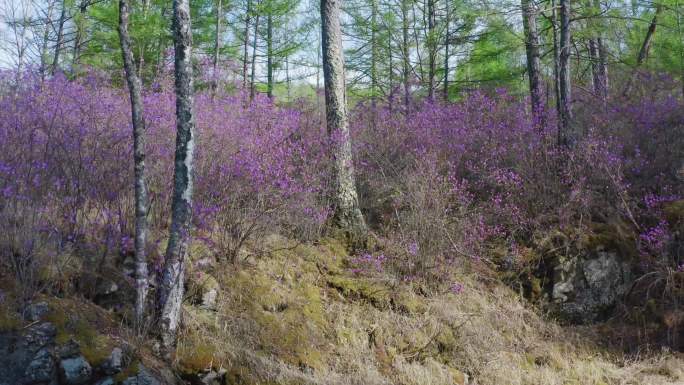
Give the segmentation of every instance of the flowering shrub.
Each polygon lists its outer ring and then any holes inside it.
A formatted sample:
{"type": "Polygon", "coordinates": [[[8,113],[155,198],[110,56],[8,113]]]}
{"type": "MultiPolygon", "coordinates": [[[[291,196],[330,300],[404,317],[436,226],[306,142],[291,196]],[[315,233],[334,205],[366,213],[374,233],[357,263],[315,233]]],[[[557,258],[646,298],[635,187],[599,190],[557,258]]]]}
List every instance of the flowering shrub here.
{"type": "Polygon", "coordinates": [[[477,92],[454,104],[421,104],[411,116],[382,110],[374,122],[367,105],[358,107],[353,121],[363,207],[387,235],[397,238],[400,243],[418,242],[418,255],[405,256],[432,267],[440,255],[446,261],[461,257],[479,259],[492,257],[494,248],[506,248],[505,253],[515,256],[518,246],[532,246],[536,234],[558,230],[574,237],[592,232],[591,222],[608,223],[616,218],[628,222],[635,236],[629,247],[672,267],[671,259],[663,258],[671,238],[659,206],[680,198],[681,181],[677,179],[681,150],[684,140],[680,134],[684,124],[680,102],[666,94],[605,109],[587,107],[576,118],[583,131],[582,139],[571,149],[556,146],[555,116],[552,111],[543,111],[543,125],[526,111],[527,102],[500,91],[492,96],[477,92]]]}
{"type": "MultiPolygon", "coordinates": [[[[681,182],[676,175],[681,166],[683,111],[679,101],[665,94],[606,108],[584,108],[576,119],[583,132],[582,139],[570,150],[556,146],[555,114],[547,110],[539,121],[527,113],[526,102],[501,91],[493,95],[474,93],[454,104],[416,103],[408,116],[396,108],[357,106],[352,113],[352,131],[361,202],[369,222],[378,234],[392,239],[402,250],[392,250],[391,265],[406,277],[414,277],[448,263],[469,259],[491,261],[497,247],[516,258],[532,245],[535,234],[555,229],[568,233],[590,232],[590,223],[618,218],[628,222],[635,233],[633,246],[651,264],[664,263],[674,270],[682,261],[665,258],[672,236],[662,213],[662,205],[681,198],[681,182]]],[[[95,267],[114,251],[130,254],[133,204],[130,114],[126,91],[113,87],[110,80],[94,72],[73,81],[59,75],[43,82],[27,73],[19,88],[3,85],[0,100],[0,197],[0,223],[14,235],[3,241],[3,253],[17,255],[34,254],[36,239],[44,239],[54,251],[76,245],[95,267]]],[[[329,215],[329,144],[320,113],[307,103],[295,103],[290,107],[279,107],[262,95],[250,103],[243,91],[212,93],[209,87],[196,95],[197,150],[194,213],[196,237],[233,261],[245,242],[269,230],[309,240],[318,238],[329,215]]],[[[175,133],[175,99],[169,77],[163,77],[146,91],[144,99],[148,143],[147,168],[152,206],[150,216],[155,241],[161,241],[168,220],[175,133]]],[[[361,268],[387,269],[389,259],[373,250],[353,261],[361,268]]]]}
{"type": "MultiPolygon", "coordinates": [[[[3,255],[26,255],[34,252],[33,240],[42,237],[57,240],[44,248],[56,250],[72,245],[88,258],[87,265],[97,267],[110,257],[131,252],[131,235],[133,231],[133,170],[129,103],[125,91],[111,86],[108,79],[91,74],[73,82],[59,75],[42,83],[28,75],[21,89],[0,96],[0,136],[4,149],[0,155],[0,222],[5,233],[11,227],[21,228],[27,242],[15,236],[0,245],[3,255]]],[[[317,238],[327,217],[329,208],[324,204],[326,143],[319,126],[307,127],[300,111],[276,107],[267,98],[259,97],[248,106],[240,95],[213,95],[201,93],[196,96],[197,147],[194,206],[194,218],[197,236],[227,258],[234,258],[242,244],[262,231],[280,231],[296,237],[317,238]]],[[[162,239],[167,225],[170,203],[175,131],[175,99],[171,86],[160,84],[143,96],[148,140],[146,162],[151,204],[150,218],[153,241],[162,239]]]]}

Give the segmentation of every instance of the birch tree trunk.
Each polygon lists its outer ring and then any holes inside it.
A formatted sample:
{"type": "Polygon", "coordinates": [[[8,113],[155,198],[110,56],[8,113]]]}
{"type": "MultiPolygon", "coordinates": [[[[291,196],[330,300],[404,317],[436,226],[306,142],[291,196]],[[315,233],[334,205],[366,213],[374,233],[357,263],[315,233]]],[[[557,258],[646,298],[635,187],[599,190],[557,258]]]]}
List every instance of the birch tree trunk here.
{"type": "Polygon", "coordinates": [[[435,85],[437,46],[437,37],[435,31],[436,24],[435,7],[435,0],[427,0],[428,33],[427,34],[428,64],[428,100],[433,101],[434,99],[435,85]]]}
{"type": "Polygon", "coordinates": [[[180,319],[184,287],[184,261],[187,256],[191,227],[193,183],[193,160],[195,140],[195,126],[193,114],[193,85],[191,56],[192,46],[192,35],[189,0],[173,0],[173,31],[175,58],[175,80],[177,132],[174,167],[174,187],[172,205],[172,218],[168,244],[165,256],[165,263],[161,279],[159,304],[161,308],[159,320],[161,342],[165,357],[169,359],[173,353],[180,319]]]}
{"type": "Polygon", "coordinates": [[[249,38],[250,24],[252,8],[252,0],[248,0],[246,13],[245,20],[244,38],[243,67],[243,89],[246,89],[248,76],[249,52],[248,50],[249,46],[249,38]]]}
{"type": "Polygon", "coordinates": [[[257,12],[255,19],[253,45],[251,63],[250,88],[250,103],[254,99],[256,91],[256,84],[255,80],[256,74],[256,55],[258,39],[258,33],[259,19],[260,15],[257,12]]]}
{"type": "Polygon", "coordinates": [[[443,90],[443,98],[446,103],[449,99],[449,59],[450,51],[449,53],[450,37],[450,16],[450,0],[445,0],[445,24],[444,61],[444,67],[443,90]]]}
{"type": "Polygon", "coordinates": [[[119,22],[118,29],[123,60],[130,97],[131,107],[134,159],[135,201],[135,264],[136,291],[135,312],[136,326],[139,332],[143,326],[148,288],[148,274],[146,254],[145,250],[147,233],[147,218],[148,206],[147,189],[145,177],[145,131],[141,90],[141,81],[137,74],[128,30],[129,10],[128,0],[119,0],[119,22]]]}
{"type": "Polygon", "coordinates": [[[592,84],[594,91],[595,96],[601,96],[601,85],[599,65],[599,53],[597,40],[595,37],[589,39],[588,44],[588,51],[589,57],[591,64],[592,80],[592,84]]]}
{"type": "Polygon", "coordinates": [[[589,54],[591,62],[593,88],[596,95],[605,103],[608,95],[607,89],[608,85],[607,51],[603,39],[603,32],[605,25],[601,17],[601,5],[599,0],[593,0],[588,6],[593,8],[594,11],[592,17],[594,20],[589,24],[592,28],[594,36],[589,39],[589,54]]]}
{"type": "Polygon", "coordinates": [[[523,25],[525,40],[527,67],[531,105],[532,112],[535,116],[539,116],[542,108],[542,93],[541,70],[539,47],[539,38],[537,29],[536,10],[532,0],[521,0],[521,4],[523,20],[523,25]]]}
{"type": "Polygon", "coordinates": [[[402,79],[404,90],[404,100],[405,112],[408,114],[410,106],[410,82],[409,41],[409,15],[408,0],[401,0],[402,28],[402,79]]]}
{"type": "Polygon", "coordinates": [[[371,66],[370,70],[371,84],[371,104],[373,112],[373,123],[375,126],[375,113],[377,101],[377,90],[378,80],[377,65],[378,53],[377,28],[378,0],[371,0],[371,66]]]}
{"type": "Polygon", "coordinates": [[[65,1],[62,1],[62,7],[59,22],[57,35],[57,39],[53,61],[52,68],[52,75],[54,75],[59,67],[60,56],[64,38],[64,26],[66,19],[66,5],[65,1]]]}
{"type": "Polygon", "coordinates": [[[43,33],[41,48],[40,72],[41,78],[41,82],[44,81],[48,71],[48,54],[50,35],[50,29],[53,27],[52,22],[52,14],[56,1],[49,1],[47,5],[46,18],[43,33]]]}
{"type": "Polygon", "coordinates": [[[394,99],[395,88],[394,87],[394,63],[393,59],[392,46],[391,31],[388,26],[387,33],[388,33],[387,44],[388,71],[388,110],[391,115],[393,111],[394,99]]]}
{"type": "Polygon", "coordinates": [[[343,230],[354,247],[365,244],[367,233],[366,225],[358,203],[358,196],[356,191],[351,141],[347,114],[344,63],[342,47],[340,22],[339,18],[341,5],[341,0],[321,0],[322,48],[325,95],[326,103],[326,116],[327,130],[334,143],[334,179],[335,189],[333,198],[334,210],[333,220],[336,226],[343,230]]]}
{"type": "Polygon", "coordinates": [[[271,8],[267,17],[267,95],[271,100],[273,97],[273,89],[274,85],[273,80],[273,40],[272,42],[273,34],[273,18],[272,14],[273,10],[271,8]]]}
{"type": "Polygon", "coordinates": [[[636,75],[638,70],[643,64],[648,57],[652,41],[655,34],[658,23],[658,18],[662,10],[662,4],[657,4],[655,12],[651,21],[643,42],[639,52],[637,58],[634,70],[628,81],[627,86],[623,92],[623,96],[627,96],[631,92],[636,75]]]}
{"type": "Polygon", "coordinates": [[[561,133],[560,126],[561,118],[560,83],[560,51],[558,39],[558,13],[556,0],[551,0],[552,16],[552,24],[553,58],[554,88],[556,111],[559,126],[558,135],[558,143],[560,143],[561,133]]]}
{"type": "Polygon", "coordinates": [[[213,72],[212,87],[215,94],[218,87],[218,66],[220,57],[221,41],[221,24],[222,4],[222,0],[216,0],[217,2],[216,12],[215,35],[214,49],[213,62],[213,72]]]}
{"type": "Polygon", "coordinates": [[[74,23],[76,27],[76,31],[75,36],[73,50],[72,66],[75,67],[80,63],[80,59],[81,47],[83,43],[85,32],[85,20],[87,8],[90,4],[88,0],[82,0],[79,5],[79,16],[74,18],[74,23]]]}
{"type": "Polygon", "coordinates": [[[559,144],[563,146],[571,146],[577,138],[572,127],[571,88],[570,55],[571,50],[570,39],[570,0],[560,0],[560,37],[559,78],[559,87],[560,97],[559,101],[560,109],[559,136],[559,144]]]}

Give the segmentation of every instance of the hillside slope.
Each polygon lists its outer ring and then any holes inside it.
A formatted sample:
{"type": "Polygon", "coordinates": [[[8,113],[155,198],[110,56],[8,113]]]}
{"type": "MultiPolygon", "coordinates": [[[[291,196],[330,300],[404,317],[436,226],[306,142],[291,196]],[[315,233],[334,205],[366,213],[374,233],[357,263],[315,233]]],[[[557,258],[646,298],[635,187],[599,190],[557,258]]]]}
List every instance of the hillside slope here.
{"type": "Polygon", "coordinates": [[[218,259],[198,241],[193,244],[184,321],[175,362],[171,367],[156,358],[154,340],[140,340],[124,325],[133,298],[125,298],[130,288],[107,286],[112,298],[97,297],[101,307],[86,299],[66,294],[39,297],[22,321],[10,306],[20,286],[4,275],[1,287],[0,341],[8,342],[0,351],[0,381],[37,373],[49,384],[173,384],[314,384],[497,385],[536,384],[551,385],[684,384],[684,357],[679,353],[659,352],[632,357],[600,346],[587,336],[605,334],[606,325],[581,329],[562,327],[540,316],[514,291],[477,270],[477,264],[465,264],[442,277],[443,284],[429,286],[418,280],[397,280],[384,271],[351,269],[352,259],[338,242],[327,238],[317,244],[299,244],[273,235],[245,249],[236,265],[218,259]],[[45,369],[41,372],[34,371],[36,365],[45,369]]]}
{"type": "Polygon", "coordinates": [[[260,243],[260,248],[274,251],[259,255],[246,253],[242,266],[216,267],[196,272],[195,298],[201,303],[201,293],[218,288],[215,310],[203,309],[201,305],[188,305],[185,309],[186,328],[179,344],[178,367],[189,378],[207,368],[225,369],[228,384],[500,384],[654,384],[684,384],[684,356],[666,353],[636,358],[613,352],[592,343],[583,336],[600,330],[600,326],[583,331],[562,327],[544,319],[527,306],[515,292],[493,280],[485,280],[465,267],[451,275],[444,286],[428,288],[418,283],[397,281],[380,272],[359,272],[349,268],[345,249],[334,241],[325,241],[318,245],[293,244],[279,237],[271,237],[260,243]]]}

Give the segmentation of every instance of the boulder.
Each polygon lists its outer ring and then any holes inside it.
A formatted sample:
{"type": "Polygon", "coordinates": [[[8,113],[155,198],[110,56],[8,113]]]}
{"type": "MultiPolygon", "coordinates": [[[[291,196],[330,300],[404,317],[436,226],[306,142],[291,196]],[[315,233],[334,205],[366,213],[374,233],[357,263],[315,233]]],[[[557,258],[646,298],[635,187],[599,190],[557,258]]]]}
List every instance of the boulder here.
{"type": "Polygon", "coordinates": [[[557,304],[560,315],[567,320],[576,323],[587,323],[594,322],[606,317],[620,298],[628,291],[632,280],[629,263],[615,253],[601,250],[586,256],[560,258],[554,268],[554,281],[552,293],[552,299],[557,304]]]}
{"type": "Polygon", "coordinates": [[[73,358],[69,358],[61,360],[60,364],[61,376],[63,383],[67,385],[72,385],[85,384],[91,379],[92,369],[90,365],[82,355],[80,355],[73,358]]]}
{"type": "Polygon", "coordinates": [[[28,320],[33,322],[38,321],[49,312],[49,307],[47,302],[42,301],[42,302],[33,303],[26,307],[25,315],[28,320]]]}
{"type": "Polygon", "coordinates": [[[36,351],[40,348],[54,343],[55,338],[57,333],[57,329],[52,323],[48,322],[37,324],[29,327],[24,335],[24,338],[27,344],[36,351]]]}
{"type": "Polygon", "coordinates": [[[41,348],[35,355],[26,367],[24,374],[23,383],[28,384],[57,384],[57,374],[55,362],[50,352],[47,348],[41,348]]]}
{"type": "Polygon", "coordinates": [[[10,332],[0,333],[0,384],[15,385],[35,384],[48,385],[58,385],[58,375],[55,361],[52,353],[55,343],[56,329],[53,324],[46,322],[33,325],[20,332],[10,332]]]}
{"type": "Polygon", "coordinates": [[[216,371],[212,370],[205,374],[200,376],[200,383],[203,385],[221,385],[224,383],[224,379],[227,371],[222,369],[223,370],[216,371]]]}
{"type": "Polygon", "coordinates": [[[59,358],[70,358],[78,356],[80,353],[80,346],[75,340],[71,339],[68,342],[58,348],[58,354],[59,358]]]}
{"type": "Polygon", "coordinates": [[[110,355],[107,359],[102,365],[102,369],[105,374],[110,375],[114,375],[122,371],[123,365],[123,352],[121,348],[115,347],[112,351],[110,355]]]}
{"type": "Polygon", "coordinates": [[[196,272],[191,279],[189,277],[189,291],[194,298],[194,302],[199,304],[201,308],[212,310],[216,308],[216,302],[219,292],[219,285],[216,279],[212,275],[201,272],[196,272]]]}

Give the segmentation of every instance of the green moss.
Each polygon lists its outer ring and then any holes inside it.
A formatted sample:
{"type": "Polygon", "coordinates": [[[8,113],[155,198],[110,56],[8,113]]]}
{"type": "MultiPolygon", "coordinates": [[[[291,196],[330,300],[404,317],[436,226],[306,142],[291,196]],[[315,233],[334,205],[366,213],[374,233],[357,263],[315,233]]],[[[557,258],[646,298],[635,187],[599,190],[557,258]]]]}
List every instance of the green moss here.
{"type": "Polygon", "coordinates": [[[621,256],[632,257],[636,257],[638,254],[636,248],[636,235],[631,226],[625,222],[619,221],[614,221],[610,223],[592,223],[590,226],[591,233],[585,238],[582,246],[586,249],[591,250],[596,250],[605,249],[619,252],[621,256]]]}
{"type": "Polygon", "coordinates": [[[334,238],[324,238],[320,241],[320,245],[324,247],[329,251],[330,255],[341,257],[349,255],[348,254],[347,250],[344,244],[340,241],[334,238]]]}
{"type": "Polygon", "coordinates": [[[19,329],[21,327],[22,323],[18,313],[17,313],[12,309],[8,306],[3,305],[5,304],[0,304],[0,332],[14,331],[19,329]]]}
{"type": "Polygon", "coordinates": [[[348,298],[364,300],[370,303],[374,306],[381,309],[387,308],[390,302],[389,289],[384,285],[365,278],[356,278],[341,276],[331,276],[327,278],[328,284],[339,291],[342,295],[348,298]]]}
{"type": "Polygon", "coordinates": [[[177,353],[178,367],[182,374],[193,374],[201,372],[209,368],[218,367],[216,348],[211,344],[201,340],[196,340],[191,343],[185,341],[181,346],[180,344],[177,353]]]}
{"type": "Polygon", "coordinates": [[[49,304],[50,310],[46,316],[46,320],[54,324],[57,330],[56,343],[60,345],[65,344],[73,339],[79,344],[81,353],[88,362],[93,366],[97,366],[103,363],[109,356],[114,346],[113,341],[107,336],[99,332],[95,327],[91,321],[85,318],[86,311],[77,311],[78,304],[69,302],[64,302],[53,300],[49,304]]]}
{"type": "Polygon", "coordinates": [[[458,342],[452,330],[448,327],[444,327],[435,338],[440,353],[448,353],[453,351],[457,348],[458,342]]]}
{"type": "Polygon", "coordinates": [[[274,278],[260,270],[242,270],[225,283],[230,286],[226,291],[231,294],[234,303],[230,305],[233,311],[241,311],[256,324],[255,337],[264,353],[273,354],[286,363],[297,366],[304,366],[318,369],[323,367],[326,353],[325,334],[329,328],[319,288],[305,278],[313,278],[313,275],[305,275],[294,278],[298,273],[290,264],[268,261],[272,264],[263,267],[273,269],[274,278]],[[285,279],[290,275],[293,279],[285,279]]]}
{"type": "Polygon", "coordinates": [[[530,280],[531,299],[534,300],[538,299],[542,296],[543,292],[542,283],[541,279],[535,276],[532,276],[530,280]]]}
{"type": "Polygon", "coordinates": [[[674,226],[678,224],[684,225],[684,200],[679,200],[672,202],[668,203],[663,207],[663,211],[669,223],[674,226]]]}
{"type": "Polygon", "coordinates": [[[126,367],[119,373],[114,376],[115,383],[120,383],[130,377],[136,376],[140,371],[139,364],[139,360],[134,360],[126,367]]]}
{"type": "Polygon", "coordinates": [[[421,314],[427,311],[428,307],[424,300],[418,296],[414,293],[408,290],[401,290],[392,296],[391,301],[395,308],[400,311],[407,314],[421,314]]]}

